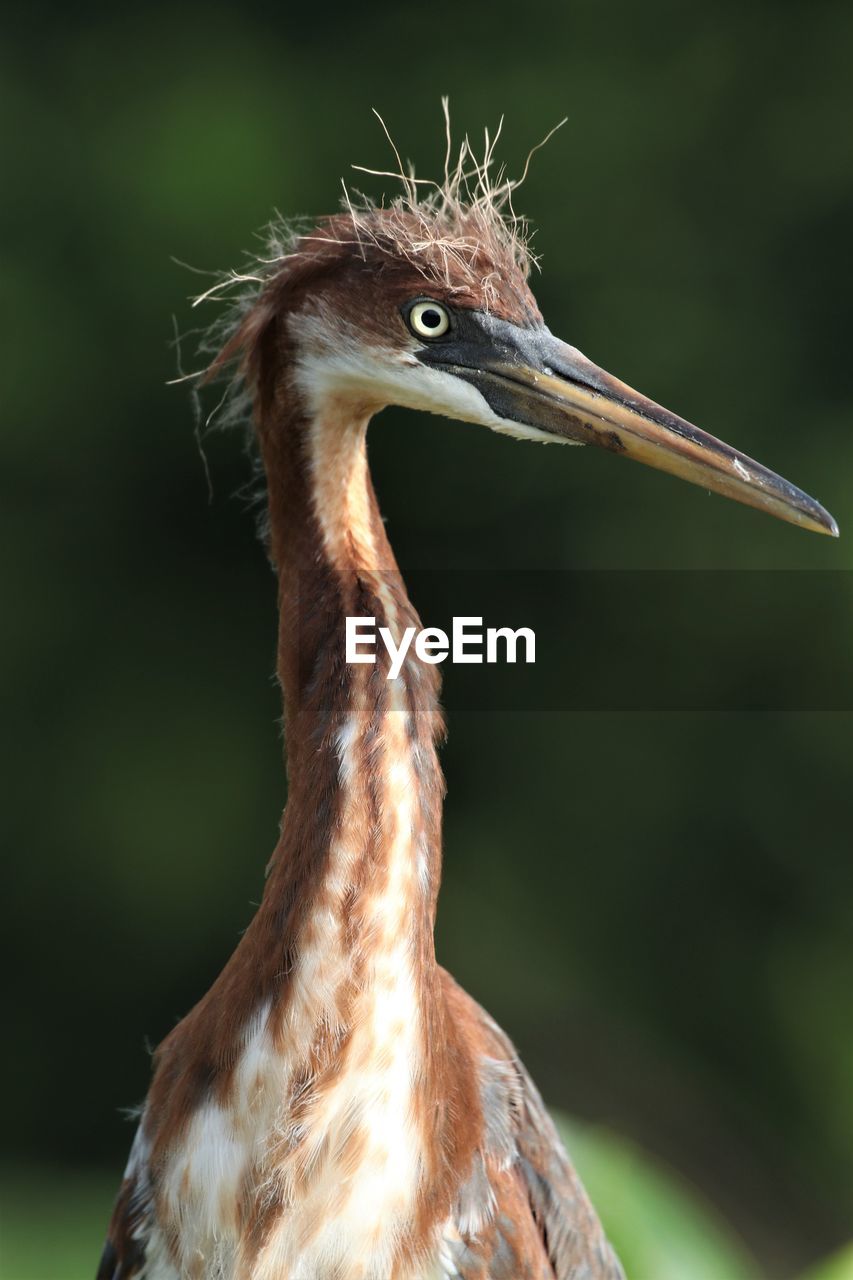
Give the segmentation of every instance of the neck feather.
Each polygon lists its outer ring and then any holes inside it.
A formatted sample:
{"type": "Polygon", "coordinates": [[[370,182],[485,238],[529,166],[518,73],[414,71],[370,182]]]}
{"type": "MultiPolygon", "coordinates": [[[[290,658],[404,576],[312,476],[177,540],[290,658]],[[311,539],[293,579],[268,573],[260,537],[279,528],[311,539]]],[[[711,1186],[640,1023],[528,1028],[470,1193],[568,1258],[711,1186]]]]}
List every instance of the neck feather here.
{"type": "MultiPolygon", "coordinates": [[[[420,625],[407,594],[380,516],[367,464],[366,433],[372,407],[330,397],[310,419],[297,401],[260,434],[269,486],[271,548],[279,585],[278,673],[284,696],[289,799],[269,890],[276,894],[293,878],[308,827],[313,827],[312,882],[328,871],[328,853],[343,831],[377,874],[382,875],[383,850],[405,837],[419,888],[411,906],[431,942],[440,860],[440,811],[443,786],[434,743],[441,730],[437,671],[410,658],[395,681],[387,679],[387,655],[378,652],[376,665],[345,663],[345,617],[370,616],[399,639],[407,626],[420,625]],[[305,818],[323,801],[324,831],[305,818]]],[[[296,873],[302,885],[307,866],[296,873]]]]}
{"type": "Polygon", "coordinates": [[[377,651],[377,665],[345,663],[346,615],[372,616],[396,635],[417,622],[384,530],[366,463],[367,407],[331,401],[310,418],[290,389],[286,405],[272,397],[258,424],[269,493],[270,549],[277,575],[280,616],[277,665],[284,701],[289,794],[261,905],[222,974],[188,1019],[184,1040],[194,1046],[198,1079],[227,1079],[221,1067],[237,1058],[247,1022],[262,1008],[292,1042],[298,1023],[306,1050],[322,1025],[347,1033],[354,1021],[352,1002],[379,971],[404,962],[412,975],[414,1011],[429,1005],[436,982],[433,929],[440,871],[442,779],[434,742],[441,729],[436,669],[409,660],[396,680],[387,679],[387,659],[377,651]]]}
{"type": "Polygon", "coordinates": [[[289,1174],[305,1196],[324,1194],[318,1168],[329,1166],[334,1180],[352,1164],[354,1142],[367,1168],[380,1169],[410,1207],[399,1246],[412,1250],[448,1212],[457,1171],[470,1163],[478,1100],[474,1067],[464,1028],[448,1016],[443,973],[435,963],[433,929],[440,871],[442,780],[434,744],[441,727],[436,669],[410,660],[396,680],[387,679],[387,658],[373,665],[345,663],[345,618],[349,614],[372,616],[396,635],[417,622],[385,534],[370,480],[364,446],[369,410],[331,403],[311,418],[293,404],[258,424],[269,488],[271,552],[278,576],[280,615],[278,670],[285,702],[289,798],[261,905],[231,959],[206,996],[160,1047],[150,1107],[159,1120],[152,1159],[165,1163],[175,1141],[206,1103],[233,1108],[258,1095],[273,1113],[246,1111],[246,1122],[285,1133],[289,1174]],[[259,1042],[273,1052],[262,1084],[252,1083],[259,1042]]]}

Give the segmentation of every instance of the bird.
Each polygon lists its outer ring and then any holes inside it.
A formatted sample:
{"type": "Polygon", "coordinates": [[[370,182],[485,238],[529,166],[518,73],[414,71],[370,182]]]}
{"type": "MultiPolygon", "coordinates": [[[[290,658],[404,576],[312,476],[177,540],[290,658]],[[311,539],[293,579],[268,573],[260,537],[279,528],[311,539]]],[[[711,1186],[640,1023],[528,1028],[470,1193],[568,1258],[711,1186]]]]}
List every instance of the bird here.
{"type": "Polygon", "coordinates": [[[200,298],[231,299],[209,340],[201,380],[226,379],[226,415],[247,420],[262,466],[266,497],[265,538],[278,586],[277,674],[283,697],[288,790],[279,836],[257,912],[212,987],[162,1041],[110,1223],[96,1280],[619,1280],[625,1275],[538,1092],[507,1035],[437,962],[433,933],[441,868],[444,782],[437,752],[444,734],[438,668],[409,649],[395,678],[380,648],[373,664],[346,662],[345,619],[370,617],[397,639],[420,623],[394,556],[371,480],[366,447],[368,423],[384,406],[398,405],[478,425],[521,440],[594,446],[649,465],[815,532],[838,536],[834,518],[802,490],[620,382],[547,328],[532,292],[530,233],[511,202],[520,182],[495,171],[491,138],[480,155],[466,139],[450,161],[449,129],[443,180],[425,184],[397,160],[398,194],[376,203],[345,191],[339,210],[298,231],[277,220],[257,261],[223,277],[200,298]]]}

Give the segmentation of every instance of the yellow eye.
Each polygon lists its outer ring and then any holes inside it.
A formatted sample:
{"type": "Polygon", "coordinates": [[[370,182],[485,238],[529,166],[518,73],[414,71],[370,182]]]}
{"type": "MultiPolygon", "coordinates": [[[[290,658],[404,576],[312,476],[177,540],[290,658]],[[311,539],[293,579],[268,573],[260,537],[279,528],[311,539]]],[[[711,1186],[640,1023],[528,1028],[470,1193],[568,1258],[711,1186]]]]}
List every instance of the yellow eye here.
{"type": "Polygon", "coordinates": [[[447,333],[450,328],[450,317],[446,308],[437,302],[427,300],[417,302],[411,307],[407,318],[409,326],[415,335],[422,338],[432,339],[440,337],[447,333]]]}

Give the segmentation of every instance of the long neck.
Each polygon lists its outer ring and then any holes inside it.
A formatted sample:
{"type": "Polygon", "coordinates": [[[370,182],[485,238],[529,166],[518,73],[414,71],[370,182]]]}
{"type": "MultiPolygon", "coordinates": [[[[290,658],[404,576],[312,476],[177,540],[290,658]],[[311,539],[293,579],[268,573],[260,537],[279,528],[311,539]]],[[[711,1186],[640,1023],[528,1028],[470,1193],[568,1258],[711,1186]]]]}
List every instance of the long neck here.
{"type": "Polygon", "coordinates": [[[165,1160],[175,1135],[210,1094],[222,1104],[240,1094],[257,1059],[245,1049],[257,1029],[275,1045],[273,1075],[258,1095],[275,1108],[284,1097],[302,1189],[313,1187],[317,1151],[325,1150],[335,1169],[350,1168],[355,1142],[370,1169],[387,1169],[426,1223],[446,1217],[458,1173],[471,1162],[479,1102],[471,1047],[447,1008],[444,981],[434,959],[433,927],[440,868],[442,780],[434,745],[440,726],[436,669],[410,661],[395,680],[387,679],[388,660],[348,665],[345,660],[345,617],[371,616],[397,636],[416,621],[384,532],[368,473],[364,442],[369,411],[330,403],[314,419],[291,407],[263,419],[260,434],[268,478],[271,551],[278,575],[280,612],[278,670],[284,694],[289,782],[285,815],[261,905],[228,964],[209,992],[160,1049],[151,1110],[163,1116],[155,1156],[165,1160]]]}
{"type": "MultiPolygon", "coordinates": [[[[345,662],[345,617],[369,616],[399,639],[406,626],[418,625],[379,515],[367,464],[366,437],[369,408],[331,399],[310,419],[295,399],[262,424],[260,434],[268,480],[271,551],[279,582],[278,672],[284,695],[288,778],[288,801],[279,844],[273,859],[261,912],[274,924],[277,941],[302,960],[312,945],[312,920],[325,920],[336,944],[364,963],[405,941],[418,982],[429,982],[434,965],[433,928],[440,869],[442,779],[433,743],[441,725],[436,670],[409,659],[396,679],[388,680],[388,658],[380,645],[376,665],[345,662]]],[[[350,963],[348,973],[356,983],[363,980],[350,963]]]]}

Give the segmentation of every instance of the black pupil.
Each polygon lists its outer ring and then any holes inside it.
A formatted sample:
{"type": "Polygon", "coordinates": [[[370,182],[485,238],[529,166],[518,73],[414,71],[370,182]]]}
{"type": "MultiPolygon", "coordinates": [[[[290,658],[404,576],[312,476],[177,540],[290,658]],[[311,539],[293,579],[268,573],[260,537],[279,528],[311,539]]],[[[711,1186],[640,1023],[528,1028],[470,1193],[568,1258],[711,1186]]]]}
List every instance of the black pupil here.
{"type": "Polygon", "coordinates": [[[421,314],[421,323],[427,328],[432,329],[436,329],[440,327],[442,323],[442,316],[440,312],[435,309],[426,309],[421,314]]]}

